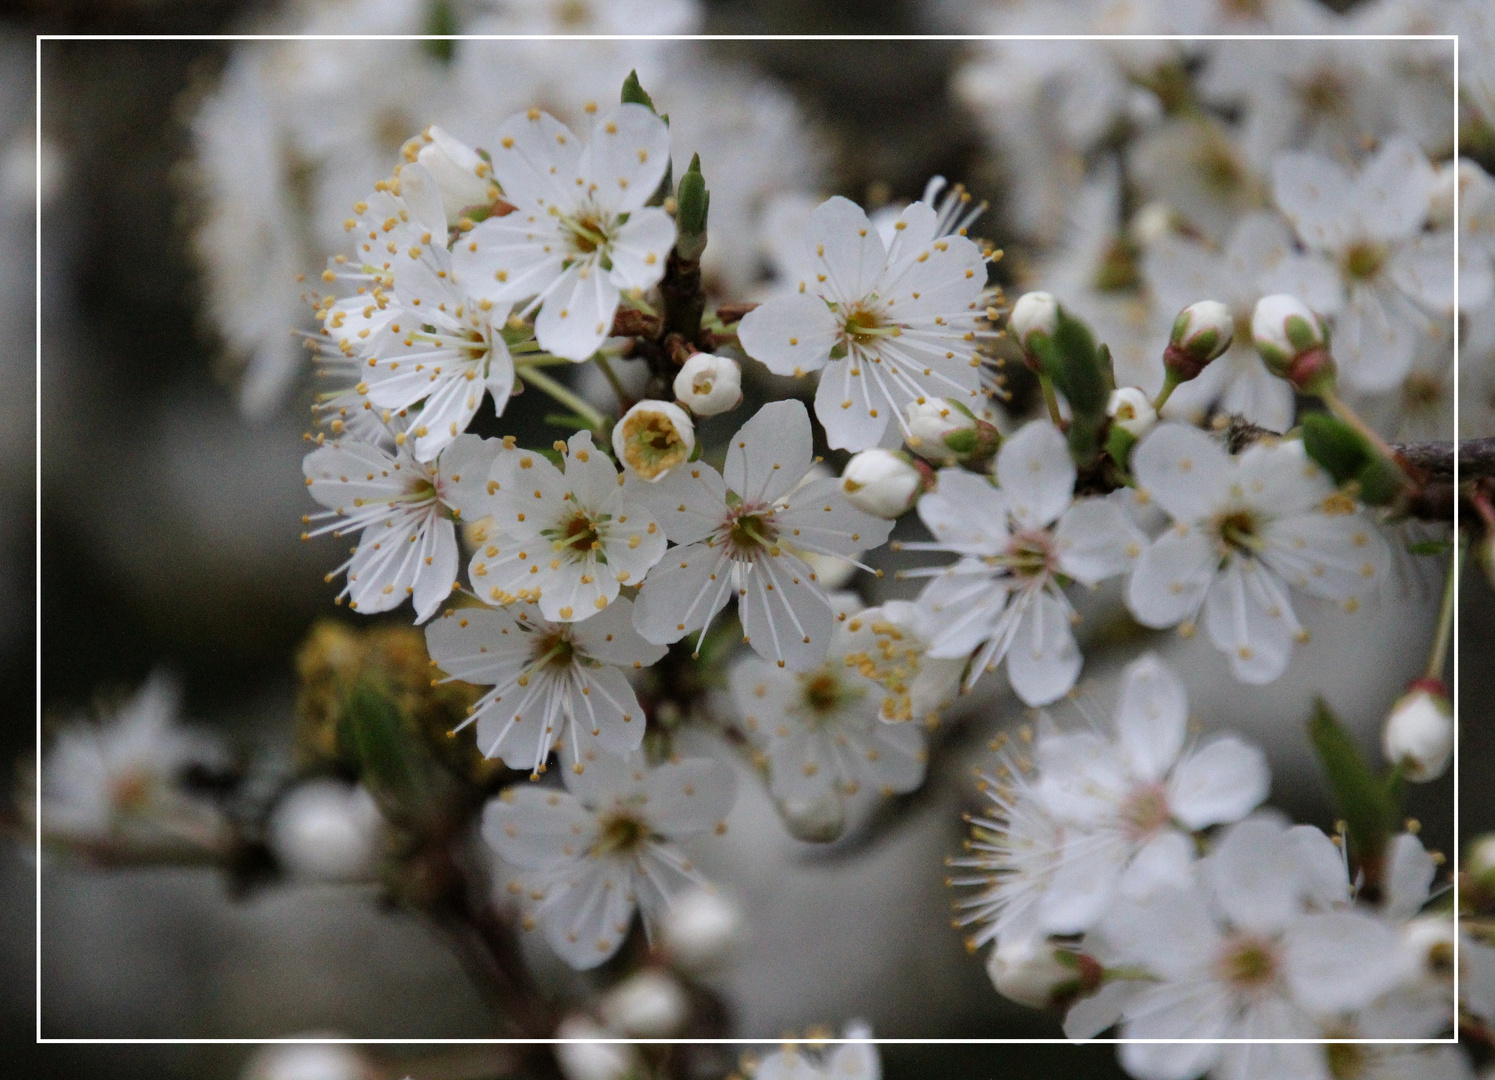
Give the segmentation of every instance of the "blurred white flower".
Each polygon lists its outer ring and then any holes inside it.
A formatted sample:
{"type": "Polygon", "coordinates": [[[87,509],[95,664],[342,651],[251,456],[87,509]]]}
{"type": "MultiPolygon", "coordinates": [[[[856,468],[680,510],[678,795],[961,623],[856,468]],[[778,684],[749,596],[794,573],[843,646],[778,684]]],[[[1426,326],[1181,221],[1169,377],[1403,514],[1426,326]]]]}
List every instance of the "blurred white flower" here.
{"type": "Polygon", "coordinates": [[[1234,675],[1244,682],[1269,683],[1285,672],[1294,643],[1305,637],[1288,595],[1288,585],[1317,597],[1336,600],[1351,612],[1386,579],[1390,563],[1387,543],[1350,497],[1338,492],[1297,440],[1260,441],[1234,459],[1205,432],[1177,424],[1162,424],[1149,434],[1134,451],[1130,461],[1140,489],[1170,515],[1175,523],[1148,545],[1131,572],[1126,604],[1142,624],[1158,628],[1193,622],[1202,613],[1211,644],[1229,656],[1234,675]]]}
{"type": "Polygon", "coordinates": [[[650,931],[667,911],[674,888],[687,881],[704,884],[688,858],[671,842],[715,828],[721,832],[735,797],[735,773],[715,760],[690,758],[654,767],[604,754],[585,759],[584,771],[564,770],[566,791],[530,786],[511,786],[487,804],[483,816],[482,835],[506,862],[530,872],[510,882],[510,892],[538,896],[534,913],[554,951],[575,969],[590,969],[606,961],[620,946],[638,909],[650,931]]]}
{"type": "Polygon", "coordinates": [[[567,1080],[622,1080],[635,1074],[642,1065],[637,1051],[633,1046],[601,1041],[617,1038],[617,1034],[583,1016],[569,1016],[559,1024],[555,1033],[556,1039],[571,1040],[555,1044],[555,1052],[560,1071],[567,1080]]]}
{"type": "Polygon", "coordinates": [[[668,1038],[678,1036],[689,1017],[689,999],[679,981],[666,972],[646,967],[612,987],[599,999],[597,1007],[606,1027],[625,1036],[637,1038],[668,1038]]]}
{"type": "Polygon", "coordinates": [[[296,879],[313,882],[347,882],[372,880],[376,872],[381,817],[372,798],[363,786],[353,787],[337,780],[322,778],[300,783],[278,802],[269,824],[269,841],[279,863],[296,879]]]}
{"type": "Polygon", "coordinates": [[[817,1054],[810,1048],[792,1044],[761,1059],[752,1074],[753,1080],[881,1080],[880,1059],[875,1044],[871,1043],[872,1031],[864,1022],[852,1021],[846,1025],[842,1037],[848,1040],[868,1040],[842,1043],[817,1054]]]}
{"type": "Polygon", "coordinates": [[[288,1044],[262,1047],[251,1056],[245,1068],[242,1080],[372,1080],[373,1073],[368,1062],[356,1048],[346,1045],[330,1044],[288,1044]]]}
{"type": "Polygon", "coordinates": [[[709,970],[728,957],[743,936],[744,915],[739,905],[719,890],[708,888],[693,888],[679,894],[660,925],[659,943],[668,960],[677,967],[693,972],[709,970]]]}

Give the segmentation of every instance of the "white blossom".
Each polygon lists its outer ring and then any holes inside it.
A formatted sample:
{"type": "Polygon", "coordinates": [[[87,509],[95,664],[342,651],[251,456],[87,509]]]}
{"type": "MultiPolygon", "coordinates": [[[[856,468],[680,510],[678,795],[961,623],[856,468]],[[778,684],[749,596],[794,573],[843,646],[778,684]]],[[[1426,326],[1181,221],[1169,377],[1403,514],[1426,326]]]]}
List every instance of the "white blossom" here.
{"type": "Polygon", "coordinates": [[[626,1036],[637,1038],[666,1038],[678,1036],[689,1015],[689,1001],[685,991],[677,980],[662,970],[644,968],[610,989],[598,1000],[598,1011],[607,1028],[626,1036]]]}
{"type": "Polygon", "coordinates": [[[643,492],[674,545],[642,586],[635,609],[635,624],[647,640],[668,644],[698,629],[702,632],[735,594],[744,637],[759,655],[800,672],[818,665],[829,645],[833,621],[831,605],[814,571],[789,548],[845,558],[882,543],[893,526],[848,504],[835,477],[800,483],[813,466],[810,422],[803,405],[791,399],[766,405],[731,439],[722,473],[701,461],[672,469],[663,480],[643,492]]]}
{"type": "Polygon", "coordinates": [[[906,573],[932,577],[918,601],[931,615],[931,656],[950,658],[975,654],[966,686],[1006,659],[1009,681],[1020,698],[1033,706],[1054,701],[1074,686],[1082,661],[1070,627],[1076,614],[1063,592],[1064,579],[1091,585],[1124,572],[1141,552],[1147,540],[1113,499],[1074,499],[1076,471],[1063,436],[1047,421],[1034,421],[1005,442],[996,459],[996,487],[982,477],[957,469],[940,470],[937,489],[919,499],[918,514],[937,539],[930,543],[904,543],[904,549],[951,552],[961,557],[951,565],[906,573]]]}
{"type": "Polygon", "coordinates": [[[564,472],[539,453],[517,448],[498,449],[485,479],[481,512],[492,518],[493,528],[473,558],[468,572],[476,595],[487,602],[501,605],[523,602],[537,603],[547,620],[555,621],[585,620],[615,602],[622,584],[638,585],[665,552],[665,535],[638,494],[638,482],[627,483],[609,457],[594,446],[590,432],[580,430],[565,445],[564,472]]]}
{"type": "Polygon", "coordinates": [[[578,761],[593,741],[609,754],[624,755],[640,747],[646,719],[625,673],[657,663],[666,649],[643,641],[632,628],[630,600],[619,598],[604,611],[582,622],[547,622],[531,608],[497,610],[467,607],[450,610],[426,628],[426,637],[433,664],[447,675],[442,681],[460,680],[489,689],[475,702],[461,727],[477,722],[477,746],[487,758],[501,758],[511,767],[541,774],[551,749],[561,742],[578,761]]]}
{"type": "Polygon", "coordinates": [[[727,957],[743,936],[744,916],[739,905],[719,889],[695,888],[683,892],[676,898],[660,927],[660,944],[672,964],[687,971],[702,971],[710,969],[727,957]]]}
{"type": "Polygon", "coordinates": [[[841,489],[848,502],[859,509],[875,516],[891,520],[896,518],[913,506],[922,486],[923,475],[905,453],[873,446],[852,456],[842,473],[841,489]]]}
{"type": "Polygon", "coordinates": [[[302,534],[304,539],[329,532],[338,537],[359,530],[359,540],[351,557],[326,578],[347,571],[347,583],[339,597],[348,596],[350,608],[366,615],[391,609],[410,597],[419,623],[433,615],[455,586],[459,554],[454,521],[461,517],[477,521],[489,468],[500,444],[462,435],[429,464],[417,461],[404,431],[397,431],[394,448],[350,437],[327,442],[307,455],[302,465],[310,495],[329,511],[305,517],[302,521],[331,520],[302,534]]]}
{"type": "Polygon", "coordinates": [[[819,206],[810,217],[804,275],[797,293],[773,298],[744,317],[738,333],[744,349],[778,375],[821,373],[814,406],[832,447],[859,450],[878,444],[890,420],[901,424],[905,404],[928,396],[976,398],[980,392],[979,322],[985,315],[986,263],[974,242],[962,236],[935,237],[939,213],[924,203],[914,203],[902,214],[893,244],[885,246],[862,208],[837,196],[819,206]]]}
{"type": "Polygon", "coordinates": [[[793,1044],[765,1056],[757,1065],[752,1074],[753,1080],[881,1080],[881,1065],[870,1027],[858,1020],[846,1024],[842,1037],[850,1041],[818,1052],[793,1044]]]}
{"type": "Polygon", "coordinates": [[[1177,424],[1161,424],[1141,442],[1130,459],[1138,487],[1173,519],[1173,525],[1150,543],[1137,561],[1128,584],[1127,605],[1146,626],[1192,625],[1201,614],[1212,645],[1229,656],[1233,673],[1243,682],[1272,682],[1286,670],[1294,642],[1307,638],[1289,597],[1289,586],[1317,597],[1334,600],[1352,612],[1385,581],[1391,562],[1386,542],[1350,497],[1338,492],[1297,440],[1262,440],[1234,458],[1204,432],[1177,424]]]}
{"type": "Polygon", "coordinates": [[[551,353],[578,361],[587,360],[608,336],[622,292],[647,289],[660,280],[675,236],[674,222],[661,208],[646,206],[669,165],[669,131],[663,121],[643,105],[623,104],[597,118],[586,146],[565,125],[536,108],[509,118],[497,129],[492,162],[494,175],[515,212],[488,218],[458,240],[453,253],[455,271],[473,296],[499,303],[528,301],[525,311],[541,308],[534,327],[539,344],[551,353]]]}
{"type": "Polygon", "coordinates": [[[728,766],[710,759],[685,759],[650,768],[635,760],[599,755],[586,761],[584,771],[564,770],[566,791],[530,786],[510,786],[484,808],[482,835],[506,862],[529,872],[509,882],[510,892],[538,897],[533,913],[551,946],[572,968],[589,969],[607,960],[621,945],[636,909],[642,913],[646,929],[651,931],[668,909],[674,889],[686,881],[702,884],[699,874],[674,842],[714,828],[721,832],[735,796],[735,775],[728,766]]]}
{"type": "Polygon", "coordinates": [[[733,703],[751,743],[762,753],[775,799],[791,804],[812,802],[828,793],[854,797],[864,786],[883,796],[914,790],[923,781],[927,756],[922,725],[886,723],[881,717],[883,702],[878,686],[858,672],[858,639],[849,626],[865,617],[851,597],[837,597],[838,620],[824,661],[807,671],[784,671],[754,655],[739,660],[729,674],[733,703]]]}
{"type": "Polygon", "coordinates": [[[734,359],[706,353],[696,353],[688,359],[674,379],[673,388],[677,399],[688,407],[691,413],[700,416],[711,416],[734,409],[742,399],[740,367],[734,359]]]}
{"type": "Polygon", "coordinates": [[[635,475],[647,481],[657,481],[671,469],[689,459],[695,450],[694,426],[688,413],[675,403],[647,399],[632,405],[612,429],[612,445],[617,458],[635,475]]]}
{"type": "Polygon", "coordinates": [[[1304,244],[1337,273],[1341,287],[1335,303],[1324,312],[1334,318],[1334,354],[1343,378],[1359,390],[1380,391],[1396,385],[1409,370],[1418,335],[1427,331],[1430,312],[1446,318],[1453,308],[1456,272],[1452,232],[1424,233],[1437,178],[1424,153],[1408,138],[1389,138],[1357,174],[1352,175],[1336,162],[1312,154],[1286,153],[1273,164],[1274,196],[1304,244]]]}

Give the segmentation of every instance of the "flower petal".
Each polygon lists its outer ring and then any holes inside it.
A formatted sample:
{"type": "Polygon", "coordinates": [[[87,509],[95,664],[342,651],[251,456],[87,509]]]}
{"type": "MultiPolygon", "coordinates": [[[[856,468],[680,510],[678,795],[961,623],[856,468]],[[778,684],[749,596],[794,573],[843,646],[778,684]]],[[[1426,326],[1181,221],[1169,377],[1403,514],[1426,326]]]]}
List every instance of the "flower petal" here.
{"type": "Polygon", "coordinates": [[[1179,526],[1164,532],[1147,547],[1137,561],[1127,585],[1126,603],[1133,615],[1144,625],[1156,628],[1172,626],[1195,616],[1214,577],[1218,559],[1213,542],[1199,529],[1179,526]]]}
{"type": "Polygon", "coordinates": [[[1169,804],[1175,818],[1190,830],[1241,820],[1265,800],[1270,790],[1270,775],[1265,756],[1262,750],[1228,734],[1191,751],[1178,763],[1169,781],[1169,804]]]}
{"type": "Polygon", "coordinates": [[[1204,623],[1212,644],[1230,657],[1233,675],[1241,681],[1256,684],[1272,682],[1286,670],[1295,640],[1301,630],[1285,589],[1272,572],[1255,559],[1233,558],[1222,572],[1215,576],[1204,601],[1204,623]]]}
{"type": "Polygon", "coordinates": [[[1026,528],[1038,528],[1051,524],[1072,503],[1076,469],[1063,435],[1047,420],[1038,420],[1029,423],[1004,442],[997,456],[995,471],[998,483],[1006,496],[1012,517],[1026,528]]]}
{"type": "Polygon", "coordinates": [[[1173,765],[1181,752],[1186,734],[1188,709],[1185,689],[1175,674],[1152,653],[1127,666],[1116,712],[1116,724],[1121,745],[1133,770],[1139,778],[1150,782],[1161,779],[1173,765]]]}
{"type": "Polygon", "coordinates": [[[659,282],[665,272],[668,255],[676,240],[675,222],[662,209],[646,207],[634,212],[628,221],[619,227],[610,247],[611,268],[610,275],[613,284],[621,290],[647,289],[659,282]]]}
{"type": "Polygon", "coordinates": [[[536,339],[541,346],[555,355],[580,362],[590,358],[608,336],[620,298],[618,289],[604,272],[592,263],[577,263],[565,271],[559,283],[546,299],[535,322],[536,339]]]}
{"type": "Polygon", "coordinates": [[[1139,486],[1176,520],[1191,523],[1207,519],[1223,500],[1234,474],[1234,465],[1221,445],[1201,430],[1176,423],[1163,423],[1144,437],[1132,454],[1132,467],[1139,486]]]}
{"type": "Polygon", "coordinates": [[[824,275],[825,280],[819,283],[819,291],[844,306],[855,304],[873,291],[886,265],[887,254],[879,234],[861,207],[841,196],[835,196],[820,205],[811,215],[808,228],[810,264],[817,275],[824,275]]]}
{"type": "Polygon", "coordinates": [[[1043,590],[1032,600],[1022,615],[1007,655],[1007,673],[1013,689],[1027,705],[1036,706],[1052,703],[1073,688],[1083,662],[1070,627],[1070,608],[1061,600],[1043,590]]]}
{"type": "Polygon", "coordinates": [[[659,186],[669,164],[670,142],[668,126],[650,109],[637,103],[623,103],[595,121],[587,147],[580,157],[578,173],[586,182],[588,196],[601,207],[614,213],[637,211],[644,207],[659,186]]]}
{"type": "Polygon", "coordinates": [[[813,443],[809,415],[801,402],[792,399],[767,403],[740,428],[728,448],[722,474],[728,488],[742,497],[746,504],[773,503],[801,480],[812,464],[813,443]]]}
{"type": "Polygon", "coordinates": [[[749,356],[765,364],[771,372],[780,375],[801,375],[824,366],[837,339],[839,328],[836,318],[822,299],[813,294],[796,294],[772,299],[747,313],[739,324],[739,341],[749,356]]]}

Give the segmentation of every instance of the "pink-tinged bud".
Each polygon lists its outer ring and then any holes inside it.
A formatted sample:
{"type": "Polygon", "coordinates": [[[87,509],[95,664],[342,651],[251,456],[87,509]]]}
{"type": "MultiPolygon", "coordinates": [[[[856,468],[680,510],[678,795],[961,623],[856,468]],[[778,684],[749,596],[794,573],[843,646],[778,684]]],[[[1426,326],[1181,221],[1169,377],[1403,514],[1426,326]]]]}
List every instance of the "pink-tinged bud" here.
{"type": "Polygon", "coordinates": [[[1218,301],[1204,300],[1183,309],[1175,319],[1164,356],[1165,369],[1174,383],[1192,380],[1200,374],[1208,364],[1228,350],[1233,340],[1234,320],[1228,307],[1218,301]]]}
{"type": "Polygon", "coordinates": [[[1388,761],[1401,767],[1406,778],[1418,782],[1427,782],[1438,778],[1446,771],[1454,748],[1455,730],[1451,704],[1446,686],[1438,679],[1419,679],[1409,684],[1408,691],[1393,707],[1383,730],[1383,750],[1388,761]]]}
{"type": "Polygon", "coordinates": [[[1308,394],[1332,387],[1335,374],[1334,362],[1329,354],[1327,330],[1321,318],[1298,298],[1285,294],[1272,294],[1259,300],[1253,313],[1252,326],[1253,343],[1270,371],[1290,382],[1298,392],[1308,394]]]}

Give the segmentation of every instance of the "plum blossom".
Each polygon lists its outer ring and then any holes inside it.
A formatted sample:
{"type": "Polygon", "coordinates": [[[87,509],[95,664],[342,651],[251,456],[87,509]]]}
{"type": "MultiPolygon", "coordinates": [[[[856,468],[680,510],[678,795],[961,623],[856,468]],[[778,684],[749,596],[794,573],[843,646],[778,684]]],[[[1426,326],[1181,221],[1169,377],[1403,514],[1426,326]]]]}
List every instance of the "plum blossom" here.
{"type": "Polygon", "coordinates": [[[821,370],[814,408],[832,447],[856,451],[877,445],[891,420],[902,424],[905,405],[931,397],[977,398],[980,392],[979,323],[985,316],[986,260],[976,244],[962,235],[939,236],[940,214],[925,203],[912,203],[894,224],[895,239],[887,246],[861,207],[837,196],[820,205],[809,218],[802,278],[797,292],[773,298],[744,317],[738,333],[744,349],[778,375],[798,375],[821,370]]]}
{"type": "Polygon", "coordinates": [[[1008,440],[996,457],[996,487],[982,477],[957,469],[940,470],[937,490],[921,498],[917,511],[937,540],[903,544],[903,549],[951,552],[961,557],[954,564],[905,573],[931,577],[918,602],[931,616],[930,656],[950,658],[975,654],[966,687],[1005,659],[1009,681],[1021,699],[1033,706],[1055,701],[1073,686],[1083,663],[1070,626],[1076,615],[1062,589],[1069,579],[1090,585],[1125,572],[1146,545],[1146,538],[1114,499],[1073,498],[1076,470],[1062,434],[1048,421],[1033,421],[1008,440]]]}
{"type": "Polygon", "coordinates": [[[790,399],[765,405],[731,440],[722,473],[701,461],[673,468],[664,478],[640,491],[674,545],[644,582],[634,609],[635,624],[646,640],[665,644],[707,627],[735,594],[745,639],[763,657],[795,671],[809,671],[825,657],[834,621],[830,601],[814,570],[793,550],[848,559],[883,542],[893,526],[848,504],[835,477],[800,483],[813,468],[810,420],[802,403],[790,399]]]}
{"type": "Polygon", "coordinates": [[[1161,886],[1140,899],[1119,897],[1085,945],[1104,966],[1146,972],[1145,978],[1119,979],[1069,1010],[1065,1032],[1075,1038],[1089,1038],[1120,1018],[1123,1039],[1200,1039],[1197,1043],[1127,1042],[1120,1049],[1122,1064],[1140,1080],[1187,1080],[1209,1070],[1248,1080],[1290,1076],[1307,1080],[1329,1080],[1323,1051],[1317,1045],[1267,1042],[1221,1044],[1220,1039],[1319,1039],[1322,1019],[1361,1010],[1408,977],[1407,966],[1393,929],[1372,915],[1348,909],[1350,885],[1340,851],[1313,826],[1288,827],[1272,817],[1257,817],[1233,826],[1181,886],[1161,886]]]}
{"type": "Polygon", "coordinates": [[[427,627],[426,636],[432,663],[446,675],[442,682],[457,680],[492,688],[475,702],[460,729],[476,721],[478,747],[487,758],[501,757],[510,768],[529,769],[533,778],[543,771],[551,749],[564,738],[573,758],[583,757],[583,744],[600,746],[605,752],[622,756],[640,747],[646,720],[625,672],[655,664],[667,650],[642,640],[631,625],[631,602],[622,598],[585,622],[548,622],[527,605],[517,611],[474,608],[453,609],[427,627]]]}
{"type": "Polygon", "coordinates": [[[1321,269],[1335,273],[1341,285],[1333,304],[1322,311],[1334,318],[1334,354],[1343,377],[1355,389],[1376,393],[1396,386],[1409,371],[1419,335],[1429,332],[1429,311],[1444,317],[1453,310],[1457,266],[1452,231],[1424,232],[1438,176],[1419,146],[1403,136],[1389,138],[1356,176],[1335,162],[1310,153],[1285,153],[1273,165],[1274,196],[1306,247],[1317,254],[1321,269]]]}
{"type": "Polygon", "coordinates": [[[538,922],[552,948],[571,966],[585,971],[606,961],[621,945],[637,908],[649,933],[668,909],[675,887],[687,883],[704,884],[697,870],[673,842],[714,828],[720,833],[735,798],[735,773],[724,763],[696,757],[650,768],[637,760],[598,754],[585,760],[584,770],[564,769],[565,791],[533,786],[510,786],[484,808],[482,831],[484,838],[506,862],[527,871],[507,884],[511,893],[532,898],[536,905],[525,926],[538,922]]]}
{"type": "Polygon", "coordinates": [[[468,572],[476,594],[486,602],[501,605],[534,601],[550,621],[586,620],[617,599],[621,584],[638,584],[665,552],[665,535],[637,494],[638,480],[627,484],[607,455],[596,448],[588,431],[575,433],[565,446],[564,472],[539,453],[506,446],[496,451],[483,494],[482,513],[491,517],[494,527],[474,555],[468,572]]]}
{"type": "Polygon", "coordinates": [[[848,1041],[816,1053],[793,1043],[764,1057],[752,1073],[753,1080],[881,1080],[881,1065],[871,1028],[862,1021],[851,1021],[845,1026],[842,1037],[848,1041]]]}
{"type": "Polygon", "coordinates": [[[456,519],[477,520],[490,465],[501,444],[469,435],[460,436],[429,464],[414,458],[406,431],[396,427],[392,446],[348,437],[323,444],[306,456],[302,465],[310,495],[329,510],[302,518],[304,523],[332,519],[302,534],[303,539],[327,533],[338,537],[358,529],[360,538],[350,558],[326,577],[328,581],[346,570],[348,580],[338,599],[349,597],[349,608],[367,614],[391,610],[410,597],[419,623],[431,617],[455,586],[459,556],[455,526],[456,519]]]}
{"type": "Polygon", "coordinates": [[[553,354],[577,361],[587,360],[607,338],[623,292],[648,289],[661,279],[675,236],[674,222],[664,210],[646,205],[663,178],[669,163],[669,131],[663,121],[643,105],[623,104],[597,118],[586,146],[563,123],[536,108],[509,118],[498,128],[492,163],[494,175],[514,212],[488,218],[458,240],[453,252],[454,269],[472,296],[498,304],[528,301],[525,313],[540,308],[534,329],[540,345],[553,354]]]}
{"type": "Polygon", "coordinates": [[[1337,491],[1319,467],[1308,458],[1300,440],[1262,440],[1234,459],[1205,432],[1178,424],[1162,424],[1143,439],[1130,459],[1139,489],[1173,519],[1173,525],[1148,544],[1137,561],[1128,584],[1127,603],[1134,616],[1148,627],[1191,626],[1200,615],[1213,646],[1230,656],[1232,672],[1243,682],[1271,683],[1286,670],[1294,642],[1307,639],[1293,609],[1288,587],[1341,603],[1348,612],[1357,610],[1364,597],[1373,595],[1390,572],[1388,544],[1351,498],[1337,491]]]}
{"type": "Polygon", "coordinates": [[[921,725],[886,723],[882,718],[883,697],[877,685],[860,673],[853,655],[859,651],[852,624],[860,630],[863,616],[852,596],[833,597],[839,616],[825,659],[817,666],[802,672],[786,672],[756,656],[745,657],[733,667],[730,677],[732,699],[750,740],[763,754],[775,798],[788,802],[810,803],[827,795],[855,796],[864,785],[884,795],[911,791],[923,781],[926,762],[925,738],[921,725]]]}

